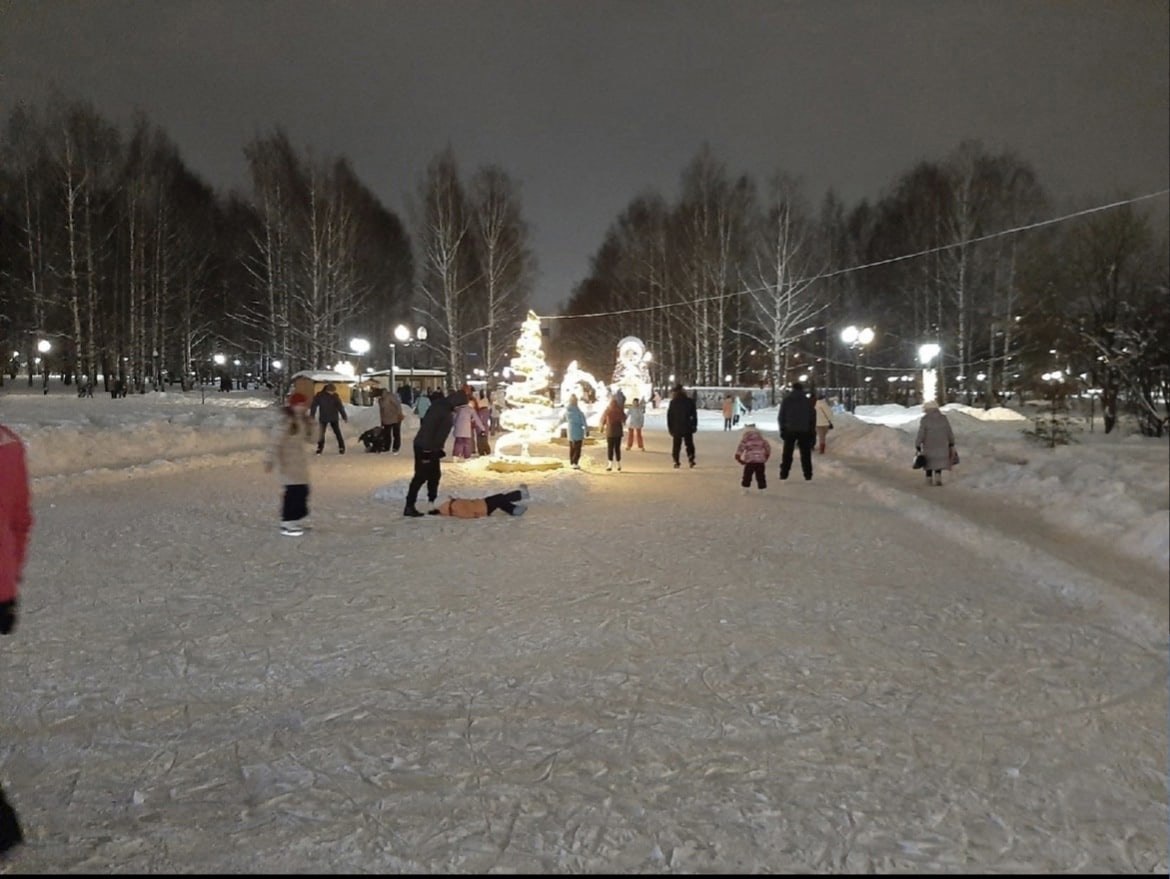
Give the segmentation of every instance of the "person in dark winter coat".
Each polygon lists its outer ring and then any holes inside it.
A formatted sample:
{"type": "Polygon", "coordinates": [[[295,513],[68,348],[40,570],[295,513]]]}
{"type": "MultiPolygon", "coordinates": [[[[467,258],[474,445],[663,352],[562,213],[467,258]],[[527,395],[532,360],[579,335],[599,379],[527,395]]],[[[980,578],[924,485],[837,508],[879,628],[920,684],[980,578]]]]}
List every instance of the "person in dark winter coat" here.
{"type": "Polygon", "coordinates": [[[396,391],[400,402],[404,407],[411,408],[414,402],[414,394],[413,389],[408,382],[403,382],[396,391]]]}
{"type": "MultiPolygon", "coordinates": [[[[19,437],[9,429],[0,424],[0,635],[10,635],[15,629],[18,617],[19,588],[27,555],[28,539],[32,526],[31,498],[24,445],[19,437]]],[[[10,850],[24,841],[17,814],[6,798],[0,786],[0,863],[10,850]]]]}
{"type": "Polygon", "coordinates": [[[941,411],[937,402],[931,400],[923,403],[924,414],[920,421],[916,439],[916,450],[925,456],[925,471],[927,482],[937,486],[942,486],[942,470],[951,470],[955,444],[953,430],[948,419],[941,411]]]}
{"type": "Polygon", "coordinates": [[[428,499],[432,507],[436,502],[441,475],[440,460],[445,456],[444,445],[453,428],[455,408],[469,403],[463,390],[452,391],[446,398],[440,396],[433,400],[422,419],[413,443],[415,462],[414,473],[407,492],[404,515],[410,517],[417,517],[425,515],[416,508],[416,503],[421,486],[426,482],[428,499]]]}
{"type": "Polygon", "coordinates": [[[694,435],[697,431],[697,410],[695,402],[685,391],[681,385],[676,385],[672,391],[672,395],[667,411],[667,426],[672,439],[672,456],[674,468],[680,468],[680,450],[685,443],[689,464],[692,468],[696,465],[695,454],[694,435]]]}
{"type": "Polygon", "coordinates": [[[806,481],[813,477],[812,448],[815,436],[815,425],[816,415],[813,403],[809,400],[800,382],[794,382],[789,393],[781,403],[778,416],[779,433],[783,444],[779,475],[781,480],[787,480],[793,461],[793,450],[795,445],[799,450],[802,471],[806,481]]]}
{"type": "Polygon", "coordinates": [[[339,453],[344,455],[345,449],[345,442],[339,424],[339,419],[348,422],[348,417],[344,405],[336,391],[335,385],[328,383],[314,396],[309,412],[310,417],[316,416],[319,421],[319,429],[316,453],[321,454],[324,446],[326,429],[331,428],[337,440],[339,453]]]}

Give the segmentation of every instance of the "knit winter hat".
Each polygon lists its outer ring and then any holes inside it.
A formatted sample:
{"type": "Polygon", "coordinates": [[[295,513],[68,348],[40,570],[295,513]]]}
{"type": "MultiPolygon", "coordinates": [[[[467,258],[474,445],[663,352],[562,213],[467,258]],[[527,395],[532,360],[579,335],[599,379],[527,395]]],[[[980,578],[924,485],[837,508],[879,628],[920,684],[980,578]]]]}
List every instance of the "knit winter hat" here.
{"type": "Polygon", "coordinates": [[[288,397],[287,404],[289,408],[304,407],[308,405],[308,399],[303,393],[295,392],[288,397]]]}

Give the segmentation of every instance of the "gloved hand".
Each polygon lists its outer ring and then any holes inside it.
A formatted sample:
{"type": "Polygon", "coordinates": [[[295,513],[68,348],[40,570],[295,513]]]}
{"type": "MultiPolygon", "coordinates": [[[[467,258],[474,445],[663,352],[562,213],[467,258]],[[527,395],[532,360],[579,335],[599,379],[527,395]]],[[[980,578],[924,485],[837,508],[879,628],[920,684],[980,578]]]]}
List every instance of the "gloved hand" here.
{"type": "Polygon", "coordinates": [[[9,601],[0,603],[0,634],[6,635],[11,633],[15,629],[18,615],[17,610],[18,603],[16,599],[9,601]]]}

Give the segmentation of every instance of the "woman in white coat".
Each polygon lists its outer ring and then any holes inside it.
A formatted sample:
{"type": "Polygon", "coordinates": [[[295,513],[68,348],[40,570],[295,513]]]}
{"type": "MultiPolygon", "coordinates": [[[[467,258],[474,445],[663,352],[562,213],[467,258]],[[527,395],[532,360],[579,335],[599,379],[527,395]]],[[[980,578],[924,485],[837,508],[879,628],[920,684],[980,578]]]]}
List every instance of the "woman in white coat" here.
{"type": "Polygon", "coordinates": [[[942,485],[942,471],[951,469],[952,465],[954,444],[954,434],[948,419],[941,411],[937,402],[931,400],[923,403],[924,414],[920,421],[916,439],[916,450],[925,456],[925,472],[928,483],[938,486],[942,485]]]}
{"type": "Polygon", "coordinates": [[[820,391],[817,395],[815,406],[816,417],[815,428],[817,437],[818,453],[825,454],[827,435],[828,431],[833,427],[832,418],[832,411],[824,393],[820,391]]]}

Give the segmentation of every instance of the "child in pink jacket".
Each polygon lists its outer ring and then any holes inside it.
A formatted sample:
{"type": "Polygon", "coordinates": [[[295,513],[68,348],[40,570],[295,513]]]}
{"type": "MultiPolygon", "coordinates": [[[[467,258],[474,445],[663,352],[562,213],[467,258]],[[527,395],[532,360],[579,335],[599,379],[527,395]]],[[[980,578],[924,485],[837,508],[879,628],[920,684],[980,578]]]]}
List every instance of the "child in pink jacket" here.
{"type": "Polygon", "coordinates": [[[771,448],[769,443],[752,423],[747,423],[735,453],[735,460],[743,466],[741,485],[746,495],[754,474],[759,490],[766,489],[766,463],[770,456],[771,448]]]}

